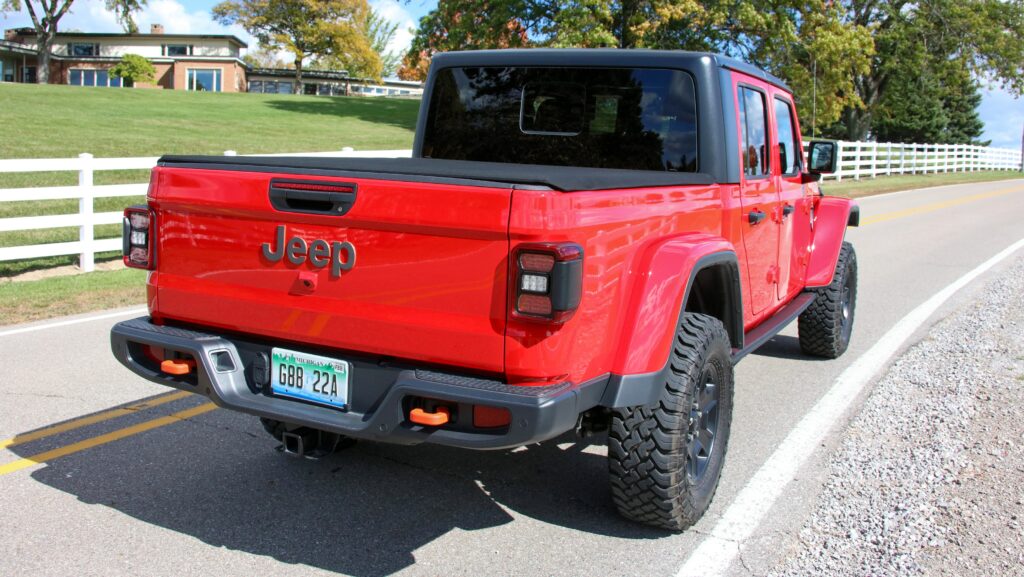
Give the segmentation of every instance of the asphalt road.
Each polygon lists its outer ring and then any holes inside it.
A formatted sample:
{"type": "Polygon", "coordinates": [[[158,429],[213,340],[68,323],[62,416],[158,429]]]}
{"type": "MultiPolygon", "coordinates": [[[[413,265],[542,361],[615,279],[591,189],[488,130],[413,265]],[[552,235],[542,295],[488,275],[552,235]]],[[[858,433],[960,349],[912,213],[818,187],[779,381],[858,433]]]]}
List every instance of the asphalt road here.
{"type": "MultiPolygon", "coordinates": [[[[861,199],[863,227],[848,232],[859,253],[860,287],[853,340],[847,355],[833,362],[801,357],[793,326],[738,366],[733,436],[722,482],[709,514],[691,531],[673,536],[619,519],[609,501],[603,445],[579,443],[571,437],[508,452],[473,452],[425,445],[410,448],[362,443],[317,463],[278,454],[255,418],[222,410],[206,411],[202,397],[176,395],[132,375],[110,356],[108,327],[131,314],[67,324],[0,328],[0,358],[5,369],[0,382],[0,575],[310,575],[336,573],[359,575],[674,575],[757,469],[842,371],[908,311],[983,261],[1024,237],[1024,179],[929,189],[861,199]]],[[[790,543],[813,502],[821,477],[820,454],[802,468],[730,569],[733,574],[763,573],[790,543]]],[[[1024,254],[1023,250],[959,292],[934,315],[933,322],[969,300],[981,282],[1024,254]]]]}

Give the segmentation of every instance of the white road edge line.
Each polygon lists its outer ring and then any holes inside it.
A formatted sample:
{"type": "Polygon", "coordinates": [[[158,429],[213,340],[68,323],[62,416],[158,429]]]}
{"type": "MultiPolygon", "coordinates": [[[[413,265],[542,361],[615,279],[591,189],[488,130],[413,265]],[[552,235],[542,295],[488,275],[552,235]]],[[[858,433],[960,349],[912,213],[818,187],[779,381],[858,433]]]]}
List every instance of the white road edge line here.
{"type": "Polygon", "coordinates": [[[724,575],[740,551],[740,544],[752,535],[790,481],[865,387],[901,346],[946,301],[967,284],[1024,246],[1022,238],[947,286],[914,309],[900,320],[873,345],[838,376],[829,390],[800,421],[751,478],[728,507],[707,537],[702,540],[677,573],[677,577],[715,576],[724,575]]]}
{"type": "Polygon", "coordinates": [[[114,312],[106,313],[73,319],[58,321],[17,328],[4,331],[0,331],[0,337],[9,336],[53,328],[118,317],[144,313],[148,310],[143,307],[114,312]]]}

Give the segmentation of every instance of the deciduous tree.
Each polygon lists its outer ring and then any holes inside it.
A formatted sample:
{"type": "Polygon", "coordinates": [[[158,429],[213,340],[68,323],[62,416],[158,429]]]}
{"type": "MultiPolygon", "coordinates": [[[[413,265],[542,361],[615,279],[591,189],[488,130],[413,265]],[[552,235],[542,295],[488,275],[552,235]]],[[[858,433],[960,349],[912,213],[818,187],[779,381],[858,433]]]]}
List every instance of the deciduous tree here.
{"type": "Polygon", "coordinates": [[[379,59],[367,40],[364,28],[369,8],[365,0],[227,0],[214,6],[213,15],[220,24],[239,24],[267,48],[288,50],[294,56],[296,93],[302,93],[302,74],[305,59],[330,57],[342,62],[355,63],[370,70],[380,69],[379,59]]]}
{"type": "MultiPolygon", "coordinates": [[[[23,6],[29,14],[37,39],[37,82],[41,84],[48,83],[51,54],[59,23],[71,7],[73,0],[0,0],[0,14],[11,12],[20,12],[23,6]]],[[[132,14],[146,4],[146,0],[105,0],[106,8],[114,12],[122,25],[127,32],[138,32],[132,14]]]]}
{"type": "Polygon", "coordinates": [[[112,76],[121,78],[128,81],[132,85],[141,82],[153,82],[155,79],[156,70],[153,64],[147,59],[141,55],[128,53],[122,56],[121,61],[112,67],[109,71],[112,76]]]}

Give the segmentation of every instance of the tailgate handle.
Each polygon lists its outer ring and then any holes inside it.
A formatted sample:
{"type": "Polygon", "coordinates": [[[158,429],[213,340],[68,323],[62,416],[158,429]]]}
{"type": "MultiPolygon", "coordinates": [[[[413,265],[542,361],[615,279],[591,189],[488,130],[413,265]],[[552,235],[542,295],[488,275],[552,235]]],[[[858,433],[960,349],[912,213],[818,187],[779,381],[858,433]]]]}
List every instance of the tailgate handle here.
{"type": "Polygon", "coordinates": [[[300,180],[272,179],[270,184],[269,197],[272,204],[278,211],[337,216],[345,215],[355,203],[357,186],[349,183],[323,182],[300,180]]]}

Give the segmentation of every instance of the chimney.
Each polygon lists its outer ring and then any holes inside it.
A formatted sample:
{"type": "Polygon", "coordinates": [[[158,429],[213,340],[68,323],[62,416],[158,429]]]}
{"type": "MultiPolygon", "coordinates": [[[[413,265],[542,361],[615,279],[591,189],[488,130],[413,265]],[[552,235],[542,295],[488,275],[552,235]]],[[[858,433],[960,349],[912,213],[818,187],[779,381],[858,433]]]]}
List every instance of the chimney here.
{"type": "Polygon", "coordinates": [[[160,35],[164,34],[164,26],[161,24],[151,24],[151,28],[150,32],[151,34],[160,35]]]}
{"type": "Polygon", "coordinates": [[[16,42],[19,34],[17,29],[6,29],[4,32],[4,40],[10,42],[16,42]]]}

